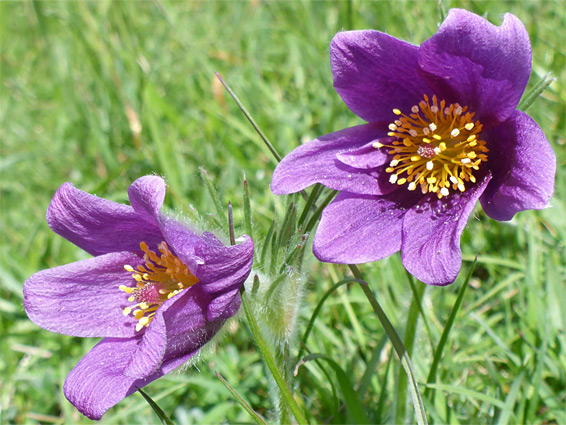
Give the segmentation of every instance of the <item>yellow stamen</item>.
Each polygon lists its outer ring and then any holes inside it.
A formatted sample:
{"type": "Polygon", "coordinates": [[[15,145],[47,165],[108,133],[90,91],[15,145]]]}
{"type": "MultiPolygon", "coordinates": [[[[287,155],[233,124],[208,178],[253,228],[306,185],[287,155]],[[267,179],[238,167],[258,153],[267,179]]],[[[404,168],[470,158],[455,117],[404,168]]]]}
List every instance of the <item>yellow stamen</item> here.
{"type": "Polygon", "coordinates": [[[391,174],[390,183],[400,185],[408,184],[407,189],[413,191],[420,186],[422,194],[435,193],[440,199],[455,192],[464,192],[466,188],[464,182],[477,182],[473,172],[479,170],[482,163],[487,161],[488,150],[485,141],[480,139],[483,127],[481,123],[474,119],[475,114],[468,111],[468,107],[457,104],[447,105],[444,100],[439,101],[435,95],[430,99],[425,95],[419,103],[411,108],[411,114],[405,115],[398,109],[392,110],[397,117],[389,126],[388,136],[397,138],[390,144],[384,145],[376,141],[373,146],[377,148],[385,148],[392,157],[386,172],[391,174]]]}
{"type": "Polygon", "coordinates": [[[139,266],[135,269],[129,265],[124,266],[125,270],[132,273],[132,277],[136,283],[135,287],[120,285],[119,290],[131,295],[127,301],[137,303],[123,309],[123,314],[126,316],[132,313],[133,309],[138,308],[133,313],[137,322],[135,331],[139,331],[150,324],[156,312],[162,303],[172,298],[191,286],[197,283],[198,279],[191,273],[186,265],[170,251],[166,243],[162,242],[158,245],[159,255],[150,250],[146,242],[141,242],[140,247],[144,254],[144,264],[139,266]]]}

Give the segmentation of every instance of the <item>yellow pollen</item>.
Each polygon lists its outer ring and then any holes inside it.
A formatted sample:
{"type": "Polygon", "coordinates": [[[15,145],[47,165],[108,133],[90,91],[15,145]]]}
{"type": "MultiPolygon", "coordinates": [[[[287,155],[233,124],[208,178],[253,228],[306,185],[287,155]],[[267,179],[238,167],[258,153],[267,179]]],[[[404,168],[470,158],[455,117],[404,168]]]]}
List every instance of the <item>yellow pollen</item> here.
{"type": "Polygon", "coordinates": [[[439,199],[454,193],[466,191],[466,182],[476,183],[474,171],[478,171],[483,163],[488,161],[486,142],[481,139],[482,125],[475,117],[475,113],[469,111],[468,107],[457,104],[449,104],[444,100],[439,100],[435,95],[431,99],[425,95],[422,100],[411,108],[408,116],[399,109],[392,109],[396,117],[391,123],[387,135],[397,139],[390,144],[384,145],[376,141],[373,147],[387,149],[391,159],[386,171],[391,174],[389,181],[393,184],[402,185],[407,184],[407,189],[412,191],[420,187],[422,194],[435,193],[439,199]]]}
{"type": "Polygon", "coordinates": [[[124,269],[129,272],[136,283],[135,287],[120,285],[119,290],[131,295],[127,300],[136,304],[123,308],[123,313],[126,317],[133,312],[134,317],[138,322],[136,326],[136,332],[150,325],[156,312],[162,303],[177,295],[187,288],[197,283],[198,279],[191,273],[186,265],[182,263],[180,259],[171,252],[165,242],[161,242],[158,246],[159,254],[150,250],[146,242],[141,242],[140,247],[143,254],[144,264],[139,266],[135,269],[129,265],[124,265],[124,269]]]}

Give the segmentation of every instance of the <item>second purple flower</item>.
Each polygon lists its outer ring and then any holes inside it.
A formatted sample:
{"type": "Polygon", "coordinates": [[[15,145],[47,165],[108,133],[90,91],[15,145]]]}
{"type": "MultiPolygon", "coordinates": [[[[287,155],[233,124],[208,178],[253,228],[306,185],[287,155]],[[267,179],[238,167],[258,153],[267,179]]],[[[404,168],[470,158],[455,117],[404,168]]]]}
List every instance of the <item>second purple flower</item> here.
{"type": "Polygon", "coordinates": [[[66,183],[59,188],[48,209],[47,220],[51,229],[95,257],[38,272],[24,283],[24,306],[31,321],[48,330],[73,336],[103,338],[77,365],[69,374],[64,385],[65,397],[90,419],[100,419],[108,409],[130,394],[181,365],[199,351],[239,309],[241,301],[239,291],[250,273],[253,259],[253,242],[248,236],[237,246],[225,246],[211,233],[200,234],[160,212],[165,195],[165,182],[158,176],[146,176],[135,181],[128,190],[131,206],[121,205],[83,192],[66,183]]]}

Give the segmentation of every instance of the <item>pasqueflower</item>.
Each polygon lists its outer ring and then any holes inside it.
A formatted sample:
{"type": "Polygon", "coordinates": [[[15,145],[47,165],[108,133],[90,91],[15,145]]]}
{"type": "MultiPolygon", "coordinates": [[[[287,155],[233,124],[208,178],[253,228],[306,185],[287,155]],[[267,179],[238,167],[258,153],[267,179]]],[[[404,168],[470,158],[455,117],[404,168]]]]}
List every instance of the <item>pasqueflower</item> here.
{"type": "Polygon", "coordinates": [[[86,194],[66,182],[59,188],[48,208],[47,221],[52,230],[95,257],[38,272],[24,283],[24,306],[31,321],[48,330],[78,337],[104,337],[76,366],[65,380],[64,395],[79,411],[91,419],[100,419],[107,410],[125,397],[187,361],[217,333],[227,319],[237,312],[241,302],[239,290],[250,272],[253,258],[253,242],[247,235],[240,245],[226,247],[211,233],[198,234],[180,222],[160,212],[166,189],[165,182],[158,176],[146,176],[135,181],[128,190],[131,207],[86,194]]]}
{"type": "Polygon", "coordinates": [[[313,251],[319,260],[336,263],[361,263],[379,260],[400,250],[405,269],[427,284],[444,285],[454,281],[461,267],[460,236],[478,199],[486,214],[495,220],[510,220],[518,211],[544,208],[553,192],[556,161],[550,145],[539,126],[527,114],[516,109],[528,81],[531,69],[531,47],[525,28],[518,18],[508,13],[499,27],[468,11],[453,8],[436,33],[419,47],[377,31],[370,30],[341,32],[334,37],[330,48],[331,64],[335,88],[350,110],[369,123],[328,134],[295,149],[276,167],[271,186],[275,194],[293,193],[317,182],[341,192],[323,212],[314,240],[313,251]]]}

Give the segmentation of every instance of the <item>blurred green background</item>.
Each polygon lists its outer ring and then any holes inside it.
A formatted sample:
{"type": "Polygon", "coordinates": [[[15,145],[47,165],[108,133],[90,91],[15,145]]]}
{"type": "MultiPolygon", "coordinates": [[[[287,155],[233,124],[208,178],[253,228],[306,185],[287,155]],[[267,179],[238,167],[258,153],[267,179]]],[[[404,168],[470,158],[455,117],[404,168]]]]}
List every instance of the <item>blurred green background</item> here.
{"type": "MultiPolygon", "coordinates": [[[[165,176],[168,183],[167,207],[193,217],[196,208],[206,221],[215,214],[198,169],[204,166],[224,202],[234,203],[237,231],[243,233],[241,186],[244,172],[250,185],[255,239],[261,242],[272,220],[284,213],[284,200],[270,194],[269,183],[275,164],[267,150],[213,75],[217,71],[223,75],[278,150],[284,154],[316,136],[361,123],[342,102],[332,87],[328,43],[342,29],[377,29],[419,45],[436,31],[440,16],[436,1],[265,2],[260,0],[181,2],[154,0],[109,2],[9,1],[0,3],[1,138],[0,355],[0,423],[88,423],[61,394],[65,375],[97,341],[57,335],[42,330],[28,320],[22,307],[22,284],[33,272],[88,257],[76,247],[49,231],[44,211],[56,189],[68,180],[81,189],[118,202],[127,202],[126,189],[138,176],[154,173],[165,176]]],[[[426,288],[422,304],[430,332],[425,333],[420,320],[412,356],[418,382],[426,382],[433,351],[475,254],[481,255],[440,364],[435,402],[424,401],[432,423],[566,423],[566,246],[565,128],[566,124],[566,4],[562,1],[520,1],[449,1],[444,7],[464,7],[499,25],[504,12],[512,12],[524,22],[533,46],[533,68],[529,88],[550,72],[557,79],[527,111],[543,128],[557,155],[556,191],[550,209],[520,213],[511,223],[492,222],[478,207],[462,237],[463,271],[454,285],[444,288],[426,288]]],[[[185,372],[160,379],[145,389],[178,424],[251,422],[212,371],[219,371],[257,411],[269,418],[273,410],[267,374],[243,321],[232,321],[219,347],[185,372]]],[[[336,359],[357,386],[370,362],[376,369],[360,397],[374,421],[395,422],[397,367],[396,359],[388,366],[392,348],[358,288],[342,287],[325,303],[307,347],[336,359]]],[[[398,254],[361,268],[398,332],[403,336],[412,294],[398,254]]],[[[332,396],[337,383],[313,362],[301,369],[293,385],[312,422],[344,422],[332,396]]],[[[348,273],[344,267],[319,265],[307,251],[305,300],[300,313],[299,334],[325,290],[348,273]]],[[[155,423],[159,420],[137,393],[107,412],[102,423],[155,423]]]]}

